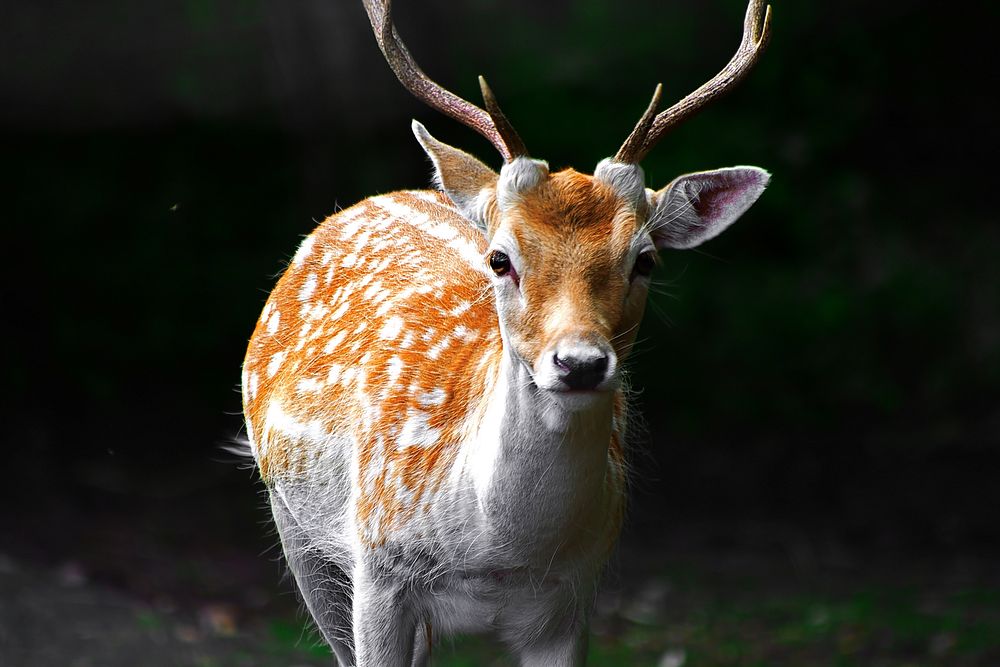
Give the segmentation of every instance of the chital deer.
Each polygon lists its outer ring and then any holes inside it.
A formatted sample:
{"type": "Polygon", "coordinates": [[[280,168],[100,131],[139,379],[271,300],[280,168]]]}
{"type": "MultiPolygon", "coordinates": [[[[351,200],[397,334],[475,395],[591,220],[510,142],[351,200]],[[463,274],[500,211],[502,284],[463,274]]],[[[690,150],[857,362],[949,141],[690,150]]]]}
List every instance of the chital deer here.
{"type": "Polygon", "coordinates": [[[264,307],[245,360],[242,382],[248,437],[270,500],[288,563],[311,615],[342,665],[374,666],[425,665],[435,637],[460,632],[494,631],[529,666],[581,665],[585,658],[589,612],[597,581],[619,532],[626,497],[622,365],[632,347],[659,248],[691,248],[719,234],[754,203],[770,178],[758,167],[737,167],[681,176],[659,191],[646,190],[639,162],[667,131],[741,79],[756,62],[768,38],[770,7],[750,0],[741,45],[732,60],[716,77],[666,111],[656,113],[661,88],[615,157],[602,161],[591,176],[568,169],[551,174],[546,163],[532,159],[481,78],[485,111],[445,90],[424,75],[393,29],[388,0],[363,0],[380,48],[401,82],[421,100],[487,136],[505,160],[498,174],[471,156],[436,140],[415,120],[413,132],[433,163],[438,191],[403,191],[371,198],[326,219],[301,245],[264,307]]]}

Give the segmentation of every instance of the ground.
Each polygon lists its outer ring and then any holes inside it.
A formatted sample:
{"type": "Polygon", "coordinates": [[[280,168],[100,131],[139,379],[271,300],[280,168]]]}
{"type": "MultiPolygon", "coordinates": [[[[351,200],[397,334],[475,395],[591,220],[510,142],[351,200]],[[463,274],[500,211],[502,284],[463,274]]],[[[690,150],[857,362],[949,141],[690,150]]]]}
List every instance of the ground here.
{"type": "MultiPolygon", "coordinates": [[[[925,665],[988,666],[1000,664],[1000,566],[996,559],[962,550],[913,553],[896,546],[856,547],[781,523],[711,518],[662,528],[661,539],[629,532],[610,570],[596,607],[589,664],[662,667],[852,665],[897,667],[925,665]]],[[[241,498],[256,507],[249,513],[239,509],[241,493],[211,493],[213,511],[198,513],[161,512],[175,503],[136,505],[100,512],[84,525],[75,511],[63,508],[60,538],[44,534],[61,517],[52,514],[32,527],[21,515],[10,551],[0,556],[0,665],[15,667],[88,666],[282,667],[332,664],[328,653],[309,630],[274,548],[251,480],[241,498]],[[250,516],[249,524],[214,525],[225,516],[250,516]],[[130,530],[122,521],[144,515],[147,528],[130,530]],[[91,537],[73,549],[68,542],[85,534],[91,537]]],[[[499,645],[473,638],[446,642],[435,650],[437,666],[511,665],[499,645]]]]}

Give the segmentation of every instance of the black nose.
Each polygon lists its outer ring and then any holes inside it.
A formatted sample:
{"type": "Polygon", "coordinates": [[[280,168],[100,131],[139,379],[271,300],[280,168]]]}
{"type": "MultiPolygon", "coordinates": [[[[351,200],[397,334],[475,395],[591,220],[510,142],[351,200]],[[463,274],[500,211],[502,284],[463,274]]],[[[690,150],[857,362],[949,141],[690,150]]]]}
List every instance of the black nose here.
{"type": "Polygon", "coordinates": [[[583,348],[556,352],[553,356],[553,362],[560,372],[560,379],[572,390],[593,390],[604,380],[609,362],[608,354],[597,348],[583,348]]]}

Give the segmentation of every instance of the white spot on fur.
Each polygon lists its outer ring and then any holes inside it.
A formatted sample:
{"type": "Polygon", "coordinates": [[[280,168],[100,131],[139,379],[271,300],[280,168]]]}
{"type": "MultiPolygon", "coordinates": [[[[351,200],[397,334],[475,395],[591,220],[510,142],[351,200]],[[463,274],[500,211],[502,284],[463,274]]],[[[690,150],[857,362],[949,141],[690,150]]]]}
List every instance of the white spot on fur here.
{"type": "Polygon", "coordinates": [[[267,374],[269,378],[275,375],[283,363],[287,352],[283,350],[274,354],[269,361],[267,368],[267,374]]]}
{"type": "Polygon", "coordinates": [[[466,343],[472,342],[478,338],[478,334],[474,331],[469,329],[463,325],[458,325],[453,332],[454,337],[466,343]]]}
{"type": "Polygon", "coordinates": [[[303,240],[293,258],[293,264],[296,266],[302,266],[305,261],[311,252],[315,241],[315,235],[310,235],[303,240]]]}
{"type": "Polygon", "coordinates": [[[449,311],[449,315],[453,317],[459,317],[470,309],[472,305],[472,302],[466,300],[462,300],[456,307],[449,311]]]}
{"type": "Polygon", "coordinates": [[[433,360],[437,360],[440,356],[442,352],[450,346],[450,338],[444,338],[430,349],[427,354],[428,357],[433,360]]]}
{"type": "Polygon", "coordinates": [[[448,240],[452,239],[458,235],[458,231],[452,226],[445,223],[437,223],[428,227],[427,230],[431,235],[441,239],[448,240]]]}
{"type": "Polygon", "coordinates": [[[331,314],[330,320],[335,321],[341,318],[347,311],[349,307],[349,302],[345,300],[338,308],[338,309],[331,314]]]}
{"type": "Polygon", "coordinates": [[[340,344],[346,336],[346,330],[340,330],[331,338],[327,342],[323,349],[324,354],[331,354],[340,344]]]}
{"type": "Polygon", "coordinates": [[[433,204],[440,205],[441,203],[437,196],[433,193],[428,191],[412,191],[411,194],[415,197],[429,203],[433,204]]]}
{"type": "Polygon", "coordinates": [[[298,297],[300,301],[306,301],[311,298],[315,292],[318,282],[316,274],[312,273],[307,276],[299,292],[298,297]]]}
{"type": "Polygon", "coordinates": [[[372,236],[373,232],[371,230],[367,230],[363,232],[355,239],[354,252],[356,254],[360,253],[363,248],[368,244],[369,240],[372,236]]]}
{"type": "Polygon", "coordinates": [[[397,356],[392,356],[387,363],[387,375],[390,381],[389,387],[390,386],[394,385],[400,376],[404,367],[402,360],[397,356]]]}
{"type": "Polygon", "coordinates": [[[275,335],[278,330],[280,323],[280,311],[275,309],[272,315],[267,321],[267,331],[271,336],[275,335]]]}
{"type": "MultiPolygon", "coordinates": [[[[308,316],[313,319],[322,319],[330,310],[325,303],[317,303],[308,311],[308,316]]],[[[322,331],[322,327],[321,327],[316,331],[322,331]]]]}
{"type": "Polygon", "coordinates": [[[376,266],[371,269],[372,274],[379,273],[386,269],[393,260],[393,257],[387,256],[382,259],[376,266]]]}
{"type": "Polygon", "coordinates": [[[466,239],[456,238],[447,245],[452,248],[458,251],[463,260],[472,268],[481,273],[485,273],[484,263],[479,248],[474,244],[466,239]]]}
{"type": "Polygon", "coordinates": [[[366,218],[363,214],[367,212],[363,206],[357,206],[341,214],[341,221],[346,223],[341,230],[340,239],[349,239],[366,223],[366,218]]]}
{"type": "Polygon", "coordinates": [[[384,324],[379,333],[379,338],[386,340],[395,340],[401,332],[403,325],[403,319],[397,316],[394,316],[387,319],[384,324]]]}
{"type": "Polygon", "coordinates": [[[300,438],[305,437],[315,442],[320,442],[327,438],[329,434],[324,429],[321,422],[315,419],[304,422],[299,421],[283,410],[282,406],[277,401],[273,401],[269,404],[264,420],[264,433],[276,431],[291,438],[300,438]]]}
{"type": "Polygon", "coordinates": [[[429,447],[436,443],[441,434],[440,429],[433,428],[429,425],[428,414],[422,411],[410,411],[397,440],[397,449],[404,449],[412,446],[421,447],[429,447]]]}
{"type": "Polygon", "coordinates": [[[438,387],[421,394],[417,398],[417,403],[424,407],[430,407],[442,405],[447,400],[447,393],[445,389],[438,387]]]}
{"type": "Polygon", "coordinates": [[[303,378],[298,381],[296,386],[299,393],[315,393],[323,389],[324,383],[314,378],[303,378]]]}

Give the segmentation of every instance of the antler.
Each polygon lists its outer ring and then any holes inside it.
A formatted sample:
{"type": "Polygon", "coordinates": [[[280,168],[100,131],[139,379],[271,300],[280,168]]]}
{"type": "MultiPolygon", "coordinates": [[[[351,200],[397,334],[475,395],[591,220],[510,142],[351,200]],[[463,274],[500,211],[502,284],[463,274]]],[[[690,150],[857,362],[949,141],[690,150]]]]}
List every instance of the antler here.
{"type": "Polygon", "coordinates": [[[480,76],[479,80],[486,108],[482,109],[450,92],[429,78],[419,67],[400,38],[391,19],[391,0],[362,0],[380,49],[391,68],[405,88],[423,102],[475,130],[489,140],[501,154],[506,162],[520,156],[527,156],[528,152],[522,140],[502,112],[484,78],[480,76]]]}
{"type": "Polygon", "coordinates": [[[635,164],[641,161],[669,129],[678,124],[740,82],[756,63],[766,46],[770,36],[771,5],[764,6],[764,0],[750,0],[744,22],[744,30],[741,44],[730,61],[716,76],[671,107],[652,118],[659,99],[659,86],[651,104],[614,158],[617,162],[635,164]]]}

